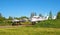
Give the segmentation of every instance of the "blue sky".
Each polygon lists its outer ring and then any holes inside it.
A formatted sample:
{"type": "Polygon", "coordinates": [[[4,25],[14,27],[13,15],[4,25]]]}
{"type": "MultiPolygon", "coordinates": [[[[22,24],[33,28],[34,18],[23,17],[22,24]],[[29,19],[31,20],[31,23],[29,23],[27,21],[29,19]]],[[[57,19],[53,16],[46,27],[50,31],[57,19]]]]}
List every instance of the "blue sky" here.
{"type": "Polygon", "coordinates": [[[40,14],[41,14],[45,16],[49,14],[50,10],[52,11],[53,15],[56,15],[57,13],[60,9],[60,0],[0,0],[0,13],[4,14],[3,15],[3,16],[8,17],[8,16],[17,17],[25,16],[29,17],[31,13],[32,12],[36,12],[38,16],[40,14]]]}

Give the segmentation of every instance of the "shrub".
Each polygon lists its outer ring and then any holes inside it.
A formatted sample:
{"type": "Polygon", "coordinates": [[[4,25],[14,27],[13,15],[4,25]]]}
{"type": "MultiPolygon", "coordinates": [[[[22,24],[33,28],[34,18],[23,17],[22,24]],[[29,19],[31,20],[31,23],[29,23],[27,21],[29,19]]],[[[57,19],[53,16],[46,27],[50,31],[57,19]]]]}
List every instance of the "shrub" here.
{"type": "Polygon", "coordinates": [[[49,20],[40,22],[35,25],[35,27],[51,27],[56,28],[60,28],[60,20],[56,20],[58,19],[54,20],[49,20]]]}

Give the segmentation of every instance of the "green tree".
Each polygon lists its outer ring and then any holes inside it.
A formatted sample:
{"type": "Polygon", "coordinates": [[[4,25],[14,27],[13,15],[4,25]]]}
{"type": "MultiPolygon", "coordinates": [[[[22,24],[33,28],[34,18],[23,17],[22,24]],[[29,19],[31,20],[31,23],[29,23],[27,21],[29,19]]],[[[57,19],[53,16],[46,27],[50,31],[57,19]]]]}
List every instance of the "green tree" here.
{"type": "Polygon", "coordinates": [[[4,17],[1,19],[6,20],[6,18],[4,17]]]}
{"type": "Polygon", "coordinates": [[[53,19],[52,18],[52,12],[50,10],[49,16],[49,20],[53,19]]]}
{"type": "Polygon", "coordinates": [[[25,18],[29,19],[27,18],[29,17],[24,16],[19,17],[22,19],[25,18]]]}
{"type": "Polygon", "coordinates": [[[9,16],[8,20],[12,20],[14,18],[10,16],[9,16]]]}
{"type": "Polygon", "coordinates": [[[32,17],[37,15],[36,12],[32,12],[30,18],[32,18],[32,17]]]}
{"type": "Polygon", "coordinates": [[[14,17],[14,19],[20,20],[22,18],[18,17],[14,17]]]}
{"type": "Polygon", "coordinates": [[[0,12],[0,21],[4,21],[5,20],[5,16],[4,18],[0,12]]]}
{"type": "Polygon", "coordinates": [[[1,19],[2,15],[0,12],[0,17],[1,19]]]}
{"type": "Polygon", "coordinates": [[[38,15],[41,17],[43,17],[43,15],[41,14],[38,15]]]}
{"type": "Polygon", "coordinates": [[[57,14],[57,19],[60,19],[60,10],[57,14]]]}

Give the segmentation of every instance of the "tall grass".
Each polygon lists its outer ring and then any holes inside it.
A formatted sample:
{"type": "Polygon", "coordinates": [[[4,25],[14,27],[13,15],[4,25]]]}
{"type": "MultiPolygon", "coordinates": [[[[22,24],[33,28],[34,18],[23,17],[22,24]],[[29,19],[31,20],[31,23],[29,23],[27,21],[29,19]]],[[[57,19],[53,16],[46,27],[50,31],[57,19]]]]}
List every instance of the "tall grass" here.
{"type": "Polygon", "coordinates": [[[14,28],[0,28],[0,35],[60,35],[60,29],[58,28],[40,28],[28,27],[18,27],[14,28]]]}

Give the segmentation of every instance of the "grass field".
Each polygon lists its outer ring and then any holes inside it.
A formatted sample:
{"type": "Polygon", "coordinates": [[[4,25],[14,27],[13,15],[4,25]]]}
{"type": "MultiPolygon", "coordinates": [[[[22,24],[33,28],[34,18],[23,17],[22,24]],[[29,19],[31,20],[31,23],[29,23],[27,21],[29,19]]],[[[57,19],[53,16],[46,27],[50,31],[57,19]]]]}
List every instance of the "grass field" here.
{"type": "Polygon", "coordinates": [[[12,27],[6,27],[0,28],[0,35],[60,35],[60,28],[41,28],[31,27],[27,27],[19,26],[16,26],[12,27]]]}
{"type": "Polygon", "coordinates": [[[29,23],[28,22],[20,26],[9,26],[9,24],[8,23],[4,23],[2,24],[1,22],[0,26],[1,24],[0,29],[0,35],[60,35],[60,19],[58,20],[49,20],[40,22],[34,25],[25,25],[29,23]],[[6,25],[8,26],[3,26],[6,25]]]}

